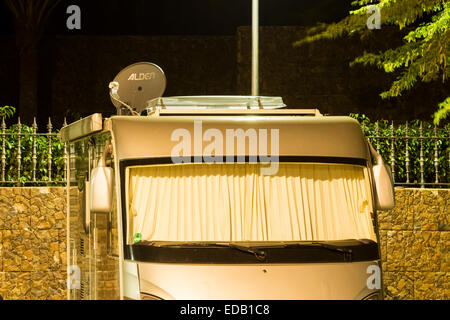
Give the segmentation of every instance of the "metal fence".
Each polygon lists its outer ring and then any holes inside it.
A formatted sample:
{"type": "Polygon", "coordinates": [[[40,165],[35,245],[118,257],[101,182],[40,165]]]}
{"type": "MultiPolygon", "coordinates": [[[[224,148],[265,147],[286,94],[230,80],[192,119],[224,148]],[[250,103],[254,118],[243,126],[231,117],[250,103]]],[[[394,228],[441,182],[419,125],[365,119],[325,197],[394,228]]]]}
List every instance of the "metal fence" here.
{"type": "MultiPolygon", "coordinates": [[[[450,187],[450,126],[446,129],[434,126],[432,134],[424,135],[424,123],[419,121],[418,129],[411,129],[409,123],[395,125],[392,121],[388,128],[379,126],[382,122],[377,121],[372,129],[362,123],[362,128],[369,140],[377,151],[381,153],[386,162],[390,165],[397,186],[422,187],[450,187]],[[404,126],[400,130],[403,134],[398,133],[400,126],[404,126]]],[[[68,149],[66,144],[59,141],[58,134],[59,130],[55,131],[50,118],[45,133],[38,133],[38,127],[35,119],[31,127],[21,124],[19,117],[18,123],[7,128],[3,118],[1,126],[1,177],[0,186],[28,186],[51,185],[65,185],[67,180],[68,149]]]]}
{"type": "MultiPolygon", "coordinates": [[[[14,186],[65,185],[67,180],[67,162],[68,153],[66,144],[59,141],[58,132],[55,132],[50,117],[47,126],[47,132],[42,133],[38,133],[38,127],[35,118],[31,127],[22,124],[19,117],[17,124],[7,128],[3,117],[1,127],[1,177],[0,186],[14,186]]],[[[64,126],[68,124],[64,120],[64,126]]]]}
{"type": "Polygon", "coordinates": [[[396,186],[423,187],[450,187],[450,125],[445,128],[439,128],[435,125],[431,127],[428,123],[421,121],[415,121],[416,125],[413,130],[409,122],[395,125],[392,120],[388,128],[380,129],[380,121],[376,121],[374,130],[369,130],[363,123],[362,128],[367,137],[377,151],[390,166],[396,186]],[[424,132],[424,123],[429,126],[426,135],[424,132]]]}

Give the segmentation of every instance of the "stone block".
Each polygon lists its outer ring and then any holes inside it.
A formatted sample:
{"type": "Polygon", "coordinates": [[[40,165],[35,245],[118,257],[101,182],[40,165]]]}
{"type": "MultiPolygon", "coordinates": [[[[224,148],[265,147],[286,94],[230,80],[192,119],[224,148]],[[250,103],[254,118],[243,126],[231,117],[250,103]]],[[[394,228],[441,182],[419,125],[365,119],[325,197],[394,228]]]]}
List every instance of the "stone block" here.
{"type": "Polygon", "coordinates": [[[414,190],[397,188],[395,191],[396,203],[395,208],[391,210],[378,212],[378,222],[380,230],[413,230],[413,222],[414,220],[413,211],[411,210],[410,203],[415,201],[416,194],[414,190]]]}
{"type": "Polygon", "coordinates": [[[0,272],[0,294],[4,300],[29,300],[31,295],[30,278],[30,273],[26,272],[25,273],[11,272],[0,272]]]}
{"type": "Polygon", "coordinates": [[[381,260],[382,262],[386,262],[387,258],[387,232],[389,232],[385,230],[381,230],[380,233],[380,244],[381,260]]]}
{"type": "Polygon", "coordinates": [[[440,271],[443,272],[450,272],[450,231],[444,231],[440,233],[440,239],[441,259],[441,266],[440,271]]]}
{"type": "Polygon", "coordinates": [[[64,188],[37,188],[32,191],[33,196],[30,202],[31,209],[33,213],[31,220],[31,227],[38,230],[57,229],[62,229],[66,228],[66,198],[64,195],[64,188]]]}
{"type": "Polygon", "coordinates": [[[30,294],[30,299],[35,300],[63,300],[67,299],[67,288],[66,284],[67,280],[67,276],[66,272],[32,272],[30,275],[30,285],[31,289],[30,294]]]}
{"type": "Polygon", "coordinates": [[[0,273],[3,272],[3,232],[4,231],[0,230],[0,273]]]}
{"type": "Polygon", "coordinates": [[[450,273],[440,272],[417,272],[413,274],[415,278],[414,283],[414,300],[446,300],[450,298],[449,283],[450,279],[449,277],[450,273]]]}
{"type": "Polygon", "coordinates": [[[61,266],[61,261],[58,238],[58,230],[52,230],[34,231],[26,230],[10,230],[2,232],[2,246],[3,268],[3,272],[17,272],[46,271],[59,270],[61,266]]]}
{"type": "Polygon", "coordinates": [[[384,272],[383,277],[383,282],[386,300],[409,300],[414,299],[414,272],[384,272]]]}
{"type": "Polygon", "coordinates": [[[0,295],[6,300],[61,300],[66,299],[67,295],[66,290],[66,272],[45,272],[39,271],[37,272],[6,272],[0,273],[0,295]]]}
{"type": "Polygon", "coordinates": [[[428,231],[426,230],[435,231],[450,231],[450,210],[448,205],[450,204],[450,190],[417,190],[416,193],[420,192],[420,201],[417,205],[410,206],[414,213],[414,229],[417,230],[428,231]]]}
{"type": "Polygon", "coordinates": [[[15,196],[9,201],[0,201],[0,230],[19,230],[31,227],[31,216],[29,200],[21,196],[15,196]]]}
{"type": "Polygon", "coordinates": [[[58,231],[59,253],[60,260],[61,262],[60,266],[60,270],[65,271],[67,268],[67,234],[66,230],[62,229],[58,231]]]}
{"type": "Polygon", "coordinates": [[[387,236],[387,271],[439,271],[440,269],[441,250],[440,241],[440,232],[426,231],[415,232],[409,231],[388,231],[387,236]]]}

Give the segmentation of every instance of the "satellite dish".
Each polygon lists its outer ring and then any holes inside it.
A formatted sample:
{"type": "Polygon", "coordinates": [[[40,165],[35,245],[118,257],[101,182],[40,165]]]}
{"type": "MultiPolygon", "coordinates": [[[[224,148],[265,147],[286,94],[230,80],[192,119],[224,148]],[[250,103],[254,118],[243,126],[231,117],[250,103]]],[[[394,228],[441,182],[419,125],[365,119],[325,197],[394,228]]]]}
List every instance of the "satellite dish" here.
{"type": "Polygon", "coordinates": [[[135,112],[139,113],[147,108],[147,101],[163,96],[166,86],[166,78],[162,69],[158,66],[152,63],[146,62],[139,62],[131,65],[122,70],[109,85],[112,103],[117,107],[118,114],[122,114],[124,110],[132,108],[135,112]]]}

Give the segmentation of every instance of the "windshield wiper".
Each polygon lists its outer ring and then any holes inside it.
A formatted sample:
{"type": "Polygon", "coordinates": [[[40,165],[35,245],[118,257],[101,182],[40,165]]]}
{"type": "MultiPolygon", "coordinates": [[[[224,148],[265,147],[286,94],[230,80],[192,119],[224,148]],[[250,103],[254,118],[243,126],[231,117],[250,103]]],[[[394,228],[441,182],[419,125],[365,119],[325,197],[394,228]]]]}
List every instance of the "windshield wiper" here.
{"type": "Polygon", "coordinates": [[[214,243],[214,245],[232,248],[243,252],[253,254],[258,260],[263,261],[264,261],[266,257],[266,253],[264,250],[258,249],[252,249],[251,247],[243,246],[233,243],[214,243]]]}
{"type": "Polygon", "coordinates": [[[351,249],[340,247],[328,243],[313,241],[312,244],[314,245],[318,245],[326,249],[333,251],[338,252],[344,255],[344,260],[348,262],[350,262],[352,259],[352,255],[353,253],[351,249]]]}
{"type": "Polygon", "coordinates": [[[140,243],[143,244],[158,247],[187,247],[191,246],[198,247],[226,247],[238,250],[242,252],[253,254],[258,260],[262,261],[266,259],[266,254],[264,250],[256,249],[249,247],[227,242],[195,242],[173,243],[169,243],[147,242],[140,243]]]}

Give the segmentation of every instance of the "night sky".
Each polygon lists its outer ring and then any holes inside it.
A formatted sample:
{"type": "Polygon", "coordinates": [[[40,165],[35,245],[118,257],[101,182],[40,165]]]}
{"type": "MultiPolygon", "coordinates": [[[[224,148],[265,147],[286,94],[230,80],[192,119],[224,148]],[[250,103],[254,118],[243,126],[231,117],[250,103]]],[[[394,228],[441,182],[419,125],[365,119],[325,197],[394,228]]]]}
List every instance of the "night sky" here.
{"type": "MultiPolygon", "coordinates": [[[[62,0],[53,13],[46,29],[47,34],[63,34],[112,35],[116,34],[155,35],[234,35],[238,26],[251,25],[251,0],[106,0],[62,0]],[[82,30],[67,30],[66,21],[69,16],[66,12],[67,7],[73,4],[79,5],[81,9],[82,25],[82,30]]],[[[260,0],[260,25],[313,25],[318,22],[328,22],[337,21],[347,15],[351,8],[350,1],[334,0],[260,0]]],[[[13,34],[14,30],[11,13],[0,1],[0,34],[13,34]]]]}

